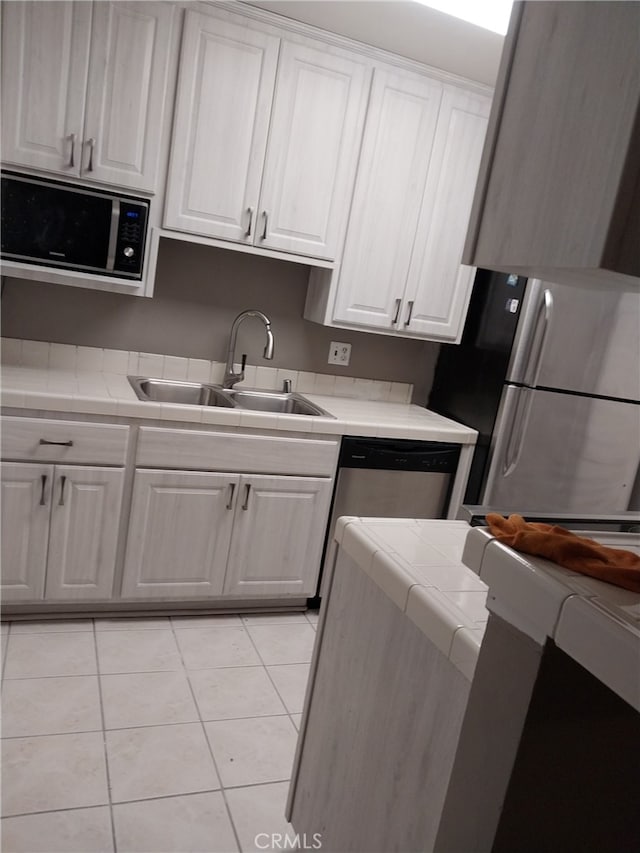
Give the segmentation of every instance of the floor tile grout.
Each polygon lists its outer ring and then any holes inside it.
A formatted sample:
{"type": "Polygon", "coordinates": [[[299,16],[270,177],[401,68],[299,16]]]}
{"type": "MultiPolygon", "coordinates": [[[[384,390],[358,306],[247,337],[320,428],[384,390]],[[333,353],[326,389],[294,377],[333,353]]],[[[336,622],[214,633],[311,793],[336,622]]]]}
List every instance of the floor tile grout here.
{"type": "Polygon", "coordinates": [[[264,662],[261,654],[251,634],[247,631],[250,639],[258,656],[263,663],[264,668],[269,679],[287,712],[290,722],[296,732],[298,731],[294,723],[287,705],[269,671],[268,667],[264,662]]]}
{"type": "MultiPolygon", "coordinates": [[[[207,723],[226,723],[244,720],[259,721],[287,717],[297,738],[298,729],[292,717],[300,716],[300,711],[290,711],[282,693],[271,674],[278,668],[310,666],[309,655],[302,660],[266,664],[260,649],[261,630],[256,641],[250,629],[308,625],[315,631],[317,625],[304,614],[304,620],[288,620],[245,623],[243,618],[239,623],[215,625],[215,616],[211,615],[212,625],[186,626],[169,618],[168,624],[149,628],[126,626],[116,629],[101,629],[93,618],[91,628],[81,631],[23,631],[13,634],[11,624],[4,638],[3,663],[6,667],[10,634],[16,637],[48,634],[54,637],[63,633],[81,636],[92,633],[96,670],[84,673],[45,675],[15,675],[6,680],[13,682],[36,681],[40,679],[71,678],[97,678],[101,722],[102,728],[55,732],[32,735],[13,735],[2,739],[9,741],[27,738],[40,738],[102,733],[107,789],[107,803],[21,813],[3,816],[8,818],[69,812],[81,809],[109,808],[111,835],[114,853],[118,851],[114,806],[166,800],[196,795],[221,792],[229,825],[240,852],[242,848],[240,833],[246,819],[238,813],[238,826],[225,792],[287,784],[290,780],[290,773],[284,778],[238,784],[224,785],[212,743],[207,734],[207,723]],[[195,791],[181,792],[114,802],[107,739],[110,732],[174,727],[181,725],[199,725],[203,733],[219,786],[195,791]],[[105,679],[121,676],[179,673],[185,677],[196,714],[195,719],[114,727],[107,729],[104,691],[105,679]],[[214,672],[227,669],[264,670],[271,687],[282,704],[282,712],[263,714],[241,714],[237,716],[204,718],[196,696],[193,673],[214,672]],[[144,633],[171,630],[180,663],[168,668],[103,672],[101,664],[98,638],[107,634],[116,634],[126,630],[144,633]],[[202,667],[187,668],[179,637],[193,630],[225,629],[241,627],[257,657],[257,661],[249,664],[234,663],[202,667]]],[[[306,629],[301,636],[309,637],[306,629]]]]}
{"type": "Polygon", "coordinates": [[[242,853],[242,847],[239,836],[228,801],[224,792],[223,782],[214,753],[213,748],[208,736],[194,689],[189,676],[189,671],[185,668],[183,654],[179,644],[177,636],[173,628],[175,640],[179,653],[192,697],[199,719],[202,730],[220,787],[221,793],[227,814],[238,849],[242,853]]]}
{"type": "Polygon", "coordinates": [[[232,717],[221,717],[208,719],[200,718],[170,722],[150,723],[126,726],[108,727],[103,724],[103,728],[87,729],[81,729],[69,731],[56,731],[22,735],[9,735],[0,737],[0,741],[8,741],[29,738],[37,738],[84,734],[107,733],[119,731],[126,731],[151,728],[166,728],[184,725],[192,725],[200,723],[219,722],[230,722],[238,720],[253,719],[258,720],[295,715],[302,712],[290,712],[286,709],[281,713],[257,714],[232,717]]]}
{"type": "Polygon", "coordinates": [[[112,839],[114,853],[117,853],[117,847],[115,823],[112,800],[112,793],[107,744],[105,717],[102,690],[102,686],[100,676],[100,662],[95,621],[93,619],[93,628],[94,648],[96,659],[96,663],[98,687],[98,693],[102,726],[102,734],[106,776],[108,801],[112,839]]]}

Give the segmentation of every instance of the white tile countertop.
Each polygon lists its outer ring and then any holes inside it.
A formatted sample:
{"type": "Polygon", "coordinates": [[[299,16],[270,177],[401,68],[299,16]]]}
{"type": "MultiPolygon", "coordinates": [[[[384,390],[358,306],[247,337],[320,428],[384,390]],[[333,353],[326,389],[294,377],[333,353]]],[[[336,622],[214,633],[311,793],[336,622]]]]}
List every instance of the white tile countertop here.
{"type": "MultiPolygon", "coordinates": [[[[340,546],[468,679],[472,679],[490,610],[541,644],[548,638],[635,708],[640,711],[640,594],[567,570],[543,558],[521,554],[495,540],[486,528],[471,528],[464,521],[343,517],[337,522],[335,537],[340,546]]],[[[601,543],[640,553],[640,534],[580,533],[601,543]]]]}
{"type": "Polygon", "coordinates": [[[465,521],[402,519],[382,519],[343,517],[337,523],[335,537],[340,546],[430,640],[468,679],[472,679],[489,613],[486,608],[487,584],[462,563],[463,544],[470,529],[465,521]]]}
{"type": "MultiPolygon", "coordinates": [[[[497,541],[486,528],[472,528],[466,540],[462,560],[488,587],[487,608],[542,645],[549,639],[636,709],[640,711],[640,595],[619,587],[563,568],[544,558],[520,553],[497,541]]],[[[580,531],[580,535],[614,548],[620,548],[640,554],[640,534],[580,531]]]]}
{"type": "Polygon", "coordinates": [[[3,339],[3,352],[1,402],[4,407],[188,422],[193,424],[222,425],[321,433],[454,442],[463,445],[474,445],[478,434],[471,429],[409,402],[411,386],[401,384],[254,367],[241,387],[282,388],[282,378],[291,378],[294,389],[330,413],[334,417],[312,417],[258,412],[232,408],[147,402],[138,400],[127,378],[127,374],[195,381],[221,382],[220,365],[199,360],[114,351],[3,339]]]}

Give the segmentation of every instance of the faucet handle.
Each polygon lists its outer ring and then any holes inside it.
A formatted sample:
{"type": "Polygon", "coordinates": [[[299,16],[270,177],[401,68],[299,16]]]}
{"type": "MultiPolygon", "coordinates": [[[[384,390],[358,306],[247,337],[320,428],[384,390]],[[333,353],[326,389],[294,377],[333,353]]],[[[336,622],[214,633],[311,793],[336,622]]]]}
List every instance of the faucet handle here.
{"type": "Polygon", "coordinates": [[[245,369],[247,358],[247,354],[243,353],[241,357],[241,371],[243,374],[245,369]]]}

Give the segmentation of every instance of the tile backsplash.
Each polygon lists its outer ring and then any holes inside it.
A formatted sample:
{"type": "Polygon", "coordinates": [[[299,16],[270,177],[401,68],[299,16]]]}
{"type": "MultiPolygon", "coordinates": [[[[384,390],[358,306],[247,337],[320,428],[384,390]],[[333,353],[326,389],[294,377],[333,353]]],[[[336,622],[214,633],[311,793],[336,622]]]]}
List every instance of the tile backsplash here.
{"type": "MultiPolygon", "coordinates": [[[[149,353],[88,347],[10,338],[1,338],[2,364],[81,373],[96,372],[120,375],[140,375],[180,380],[222,383],[225,366],[222,362],[149,353]]],[[[302,393],[337,396],[389,402],[410,403],[413,392],[413,384],[374,380],[269,367],[248,365],[245,370],[244,386],[266,389],[282,389],[284,379],[290,379],[293,390],[302,393]]]]}

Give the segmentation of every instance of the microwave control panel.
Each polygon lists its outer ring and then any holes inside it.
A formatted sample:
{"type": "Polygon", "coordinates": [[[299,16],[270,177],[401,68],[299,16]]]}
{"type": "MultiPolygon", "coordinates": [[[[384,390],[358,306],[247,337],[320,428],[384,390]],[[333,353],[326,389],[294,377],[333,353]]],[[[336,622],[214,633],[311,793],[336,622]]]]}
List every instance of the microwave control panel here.
{"type": "Polygon", "coordinates": [[[119,202],[120,209],[118,230],[115,254],[114,270],[127,273],[140,272],[144,255],[144,248],[148,210],[148,204],[126,201],[122,198],[119,202]]]}

